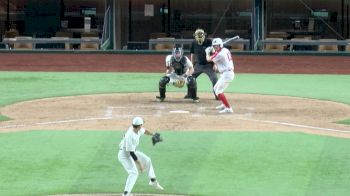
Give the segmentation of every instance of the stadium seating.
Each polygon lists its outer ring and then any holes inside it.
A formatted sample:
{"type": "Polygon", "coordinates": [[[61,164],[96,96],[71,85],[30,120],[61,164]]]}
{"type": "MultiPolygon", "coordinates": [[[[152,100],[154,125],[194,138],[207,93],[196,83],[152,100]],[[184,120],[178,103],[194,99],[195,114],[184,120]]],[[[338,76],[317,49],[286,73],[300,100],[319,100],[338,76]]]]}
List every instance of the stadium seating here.
{"type": "MultiPolygon", "coordinates": [[[[277,44],[265,44],[264,47],[264,51],[283,51],[286,46],[287,45],[277,44]]],[[[264,40],[284,40],[281,38],[267,38],[264,40]]]]}
{"type": "MultiPolygon", "coordinates": [[[[318,47],[318,51],[323,52],[327,52],[338,51],[338,46],[336,45],[319,45],[318,47]]],[[[335,39],[320,39],[320,41],[338,41],[335,39]]]]}
{"type": "MultiPolygon", "coordinates": [[[[175,46],[174,43],[157,43],[159,44],[155,44],[155,50],[170,50],[175,46]]],[[[162,41],[175,41],[175,38],[173,37],[164,37],[162,38],[157,38],[157,40],[162,41]]]]}
{"type": "MultiPolygon", "coordinates": [[[[99,48],[99,44],[97,43],[83,43],[85,42],[81,43],[80,48],[80,50],[98,50],[99,48]]],[[[100,39],[97,37],[83,37],[80,39],[85,40],[87,41],[88,40],[100,39]]]]}
{"type": "Polygon", "coordinates": [[[346,45],[345,51],[350,52],[350,43],[350,39],[347,39],[347,40],[349,43],[347,46],[346,45]]]}
{"type": "MultiPolygon", "coordinates": [[[[17,42],[15,43],[14,44],[14,49],[24,50],[28,49],[29,50],[33,49],[33,43],[25,43],[17,42]]],[[[18,36],[14,38],[17,40],[17,41],[29,39],[32,39],[32,37],[28,36],[18,36]]]]}

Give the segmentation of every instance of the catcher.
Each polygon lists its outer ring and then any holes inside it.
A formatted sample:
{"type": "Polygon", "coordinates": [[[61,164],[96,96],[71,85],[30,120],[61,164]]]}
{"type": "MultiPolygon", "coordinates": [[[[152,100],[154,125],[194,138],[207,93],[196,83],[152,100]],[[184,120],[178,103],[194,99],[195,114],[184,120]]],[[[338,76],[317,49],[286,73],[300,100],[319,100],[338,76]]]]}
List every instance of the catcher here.
{"type": "Polygon", "coordinates": [[[154,170],[151,159],[147,155],[136,149],[139,143],[140,137],[145,134],[152,136],[152,141],[153,145],[158,144],[156,143],[163,141],[159,133],[153,133],[147,130],[143,126],[144,122],[141,117],[135,117],[132,122],[132,126],[130,126],[124,136],[119,145],[118,159],[128,174],[123,194],[123,196],[130,196],[132,190],[135,184],[138,177],[139,173],[146,171],[149,179],[149,185],[155,187],[156,189],[163,190],[163,188],[156,179],[155,171],[154,170]]]}
{"type": "Polygon", "coordinates": [[[163,102],[166,97],[166,85],[170,83],[179,88],[182,88],[187,83],[188,90],[194,103],[198,103],[199,99],[197,96],[197,84],[196,80],[192,75],[193,71],[194,71],[192,62],[187,57],[183,55],[183,51],[181,47],[174,47],[171,55],[166,55],[166,75],[161,78],[159,82],[159,91],[160,95],[156,97],[157,101],[163,102]]]}

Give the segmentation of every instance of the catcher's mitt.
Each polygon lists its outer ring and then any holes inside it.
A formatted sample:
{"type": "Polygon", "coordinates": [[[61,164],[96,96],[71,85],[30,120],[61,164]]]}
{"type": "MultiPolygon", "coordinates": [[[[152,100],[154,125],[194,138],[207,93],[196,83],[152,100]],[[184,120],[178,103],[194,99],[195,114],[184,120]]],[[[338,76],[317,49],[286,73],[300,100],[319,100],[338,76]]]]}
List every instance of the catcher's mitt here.
{"type": "Polygon", "coordinates": [[[174,83],[173,81],[173,85],[176,87],[181,88],[184,86],[185,82],[186,81],[182,78],[178,78],[174,83]]]}
{"type": "Polygon", "coordinates": [[[152,144],[155,145],[159,142],[163,141],[163,140],[160,135],[159,133],[154,133],[152,137],[152,144]]]}

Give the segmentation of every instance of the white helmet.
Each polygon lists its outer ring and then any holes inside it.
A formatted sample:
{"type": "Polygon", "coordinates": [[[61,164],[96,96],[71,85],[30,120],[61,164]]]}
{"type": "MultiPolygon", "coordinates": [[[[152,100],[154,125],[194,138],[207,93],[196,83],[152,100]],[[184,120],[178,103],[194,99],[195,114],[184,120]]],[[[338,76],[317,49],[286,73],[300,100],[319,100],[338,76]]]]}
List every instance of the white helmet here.
{"type": "Polygon", "coordinates": [[[132,125],[138,126],[143,124],[144,122],[142,118],[140,117],[135,117],[132,122],[132,125]]]}
{"type": "Polygon", "coordinates": [[[213,38],[212,45],[212,46],[216,45],[220,45],[221,49],[223,46],[223,42],[221,38],[215,38],[214,40],[213,38]]]}

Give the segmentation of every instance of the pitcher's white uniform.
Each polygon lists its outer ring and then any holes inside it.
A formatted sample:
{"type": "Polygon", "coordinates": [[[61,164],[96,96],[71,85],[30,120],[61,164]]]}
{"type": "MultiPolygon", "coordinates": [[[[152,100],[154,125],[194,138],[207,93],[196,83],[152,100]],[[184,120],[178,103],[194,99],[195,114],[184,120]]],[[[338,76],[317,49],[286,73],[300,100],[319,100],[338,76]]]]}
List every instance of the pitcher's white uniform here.
{"type": "Polygon", "coordinates": [[[226,48],[221,48],[221,50],[216,52],[211,56],[211,60],[215,63],[220,74],[220,78],[219,79],[214,87],[214,90],[217,95],[223,93],[225,89],[229,86],[230,82],[234,79],[234,65],[232,59],[231,52],[226,48]]]}
{"type": "MultiPolygon", "coordinates": [[[[151,160],[148,156],[143,153],[139,151],[135,151],[139,143],[140,137],[145,134],[145,128],[141,127],[139,131],[135,134],[133,126],[130,126],[124,136],[119,145],[118,159],[128,174],[128,178],[127,178],[124,191],[126,191],[126,196],[130,194],[135,184],[139,174],[138,169],[130,153],[131,152],[135,152],[136,155],[138,159],[142,164],[144,166],[145,172],[147,172],[149,179],[154,179],[156,178],[155,174],[151,160]]],[[[152,185],[152,182],[150,182],[150,185],[152,185]]]]}

